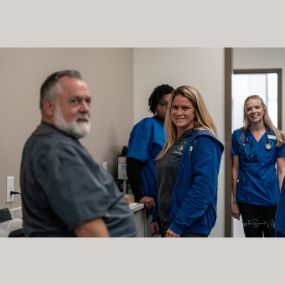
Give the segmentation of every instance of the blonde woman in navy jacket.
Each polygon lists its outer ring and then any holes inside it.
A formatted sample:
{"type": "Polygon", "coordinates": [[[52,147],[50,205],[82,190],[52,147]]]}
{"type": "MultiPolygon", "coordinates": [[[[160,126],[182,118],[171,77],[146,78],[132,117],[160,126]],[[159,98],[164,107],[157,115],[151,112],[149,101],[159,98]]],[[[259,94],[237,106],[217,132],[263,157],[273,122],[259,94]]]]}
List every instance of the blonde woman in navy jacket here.
{"type": "Polygon", "coordinates": [[[210,233],[215,224],[216,219],[217,203],[218,176],[221,158],[224,147],[218,140],[216,136],[216,129],[213,120],[208,112],[200,94],[196,88],[189,86],[180,86],[172,93],[168,107],[165,124],[165,128],[167,137],[167,142],[157,159],[158,197],[159,211],[158,222],[162,237],[207,237],[210,233]]]}

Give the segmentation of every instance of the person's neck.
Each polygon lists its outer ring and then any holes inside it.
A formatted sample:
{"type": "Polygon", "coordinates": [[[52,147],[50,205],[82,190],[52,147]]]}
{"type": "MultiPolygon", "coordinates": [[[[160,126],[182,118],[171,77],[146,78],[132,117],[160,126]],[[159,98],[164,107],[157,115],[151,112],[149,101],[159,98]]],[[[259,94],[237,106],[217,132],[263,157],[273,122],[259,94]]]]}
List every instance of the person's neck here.
{"type": "Polygon", "coordinates": [[[43,115],[41,119],[42,122],[45,123],[52,125],[54,125],[53,120],[52,119],[48,117],[43,115]]]}
{"type": "Polygon", "coordinates": [[[177,139],[181,138],[185,132],[191,129],[193,129],[193,127],[190,127],[186,129],[178,129],[176,130],[177,134],[177,139]]]}
{"type": "Polygon", "coordinates": [[[178,139],[183,135],[184,131],[178,131],[177,129],[177,139],[178,139]]]}
{"type": "Polygon", "coordinates": [[[249,127],[249,130],[252,132],[256,133],[265,132],[266,129],[263,121],[262,121],[255,123],[251,123],[249,127]]]}
{"type": "Polygon", "coordinates": [[[155,117],[156,118],[163,124],[164,124],[165,120],[165,118],[163,117],[158,117],[156,114],[155,117]]]}

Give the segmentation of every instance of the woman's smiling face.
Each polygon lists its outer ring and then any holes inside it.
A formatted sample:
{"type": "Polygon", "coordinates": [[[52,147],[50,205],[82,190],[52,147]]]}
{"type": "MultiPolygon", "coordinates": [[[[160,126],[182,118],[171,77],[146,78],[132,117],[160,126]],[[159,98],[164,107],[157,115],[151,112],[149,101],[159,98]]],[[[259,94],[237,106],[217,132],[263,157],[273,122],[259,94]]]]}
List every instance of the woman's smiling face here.
{"type": "Polygon", "coordinates": [[[189,99],[181,95],[177,95],[173,100],[171,108],[171,116],[173,124],[175,125],[177,129],[177,133],[180,134],[184,133],[187,130],[193,127],[193,124],[195,116],[195,109],[193,105],[189,99]]]}

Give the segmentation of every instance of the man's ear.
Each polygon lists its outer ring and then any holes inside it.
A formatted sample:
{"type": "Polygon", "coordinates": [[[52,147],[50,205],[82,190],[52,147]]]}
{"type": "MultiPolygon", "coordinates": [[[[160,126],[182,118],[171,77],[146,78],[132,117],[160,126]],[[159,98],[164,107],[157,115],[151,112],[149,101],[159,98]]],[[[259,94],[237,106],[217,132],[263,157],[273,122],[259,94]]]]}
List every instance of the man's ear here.
{"type": "Polygon", "coordinates": [[[43,110],[46,116],[50,118],[52,118],[54,114],[55,108],[55,103],[48,100],[44,100],[43,105],[43,110]]]}

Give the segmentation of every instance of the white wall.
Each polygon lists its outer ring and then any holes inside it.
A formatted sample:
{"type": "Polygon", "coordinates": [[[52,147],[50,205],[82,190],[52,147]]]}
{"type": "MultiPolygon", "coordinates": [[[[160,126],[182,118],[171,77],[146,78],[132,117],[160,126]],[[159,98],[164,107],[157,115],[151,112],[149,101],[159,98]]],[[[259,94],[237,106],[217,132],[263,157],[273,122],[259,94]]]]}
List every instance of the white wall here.
{"type": "MultiPolygon", "coordinates": [[[[274,68],[283,68],[282,77],[282,95],[284,90],[285,78],[285,48],[233,48],[233,69],[241,69],[274,68]]],[[[285,116],[282,116],[282,124],[283,132],[285,129],[285,116]]],[[[285,100],[282,96],[282,110],[285,110],[285,100]]]]}
{"type": "MultiPolygon", "coordinates": [[[[224,142],[224,48],[134,48],[134,123],[146,116],[152,116],[148,111],[148,98],[154,87],[160,84],[166,83],[171,85],[175,88],[181,85],[192,85],[200,91],[210,112],[213,117],[217,127],[219,138],[224,142]]],[[[224,195],[225,191],[224,182],[224,159],[221,165],[219,180],[218,211],[218,216],[216,225],[211,236],[224,236],[224,195]]]]}

